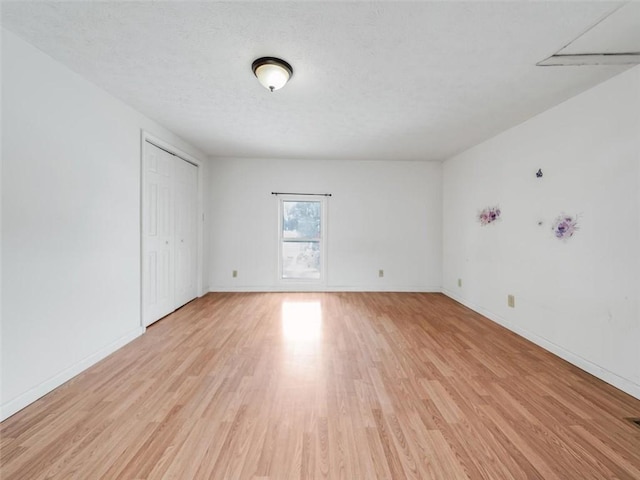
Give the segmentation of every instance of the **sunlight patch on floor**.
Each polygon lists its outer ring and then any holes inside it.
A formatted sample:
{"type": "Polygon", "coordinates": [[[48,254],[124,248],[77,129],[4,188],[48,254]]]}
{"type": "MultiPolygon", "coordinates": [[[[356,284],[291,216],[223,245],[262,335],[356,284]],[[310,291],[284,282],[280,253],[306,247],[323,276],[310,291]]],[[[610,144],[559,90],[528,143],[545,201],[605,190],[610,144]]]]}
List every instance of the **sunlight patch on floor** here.
{"type": "Polygon", "coordinates": [[[315,342],[320,340],[322,336],[322,309],[319,301],[296,302],[286,301],[282,303],[282,322],[283,334],[286,341],[304,344],[310,342],[315,342]]]}

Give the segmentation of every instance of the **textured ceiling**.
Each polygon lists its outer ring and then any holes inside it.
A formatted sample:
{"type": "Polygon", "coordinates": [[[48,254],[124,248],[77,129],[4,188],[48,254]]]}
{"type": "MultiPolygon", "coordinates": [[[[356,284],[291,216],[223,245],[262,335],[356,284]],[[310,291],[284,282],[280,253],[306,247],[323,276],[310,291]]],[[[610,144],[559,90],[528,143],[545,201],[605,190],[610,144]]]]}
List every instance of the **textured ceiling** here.
{"type": "Polygon", "coordinates": [[[2,2],[3,26],[211,155],[276,158],[442,160],[488,138],[628,68],[620,66],[536,67],[535,63],[555,53],[585,33],[589,48],[612,49],[608,42],[617,41],[633,47],[640,28],[638,10],[618,2],[473,2],[54,2],[2,2]],[[294,78],[281,90],[270,94],[252,75],[251,62],[259,56],[281,56],[294,67],[294,78]],[[617,35],[598,34],[599,21],[617,35]]]}

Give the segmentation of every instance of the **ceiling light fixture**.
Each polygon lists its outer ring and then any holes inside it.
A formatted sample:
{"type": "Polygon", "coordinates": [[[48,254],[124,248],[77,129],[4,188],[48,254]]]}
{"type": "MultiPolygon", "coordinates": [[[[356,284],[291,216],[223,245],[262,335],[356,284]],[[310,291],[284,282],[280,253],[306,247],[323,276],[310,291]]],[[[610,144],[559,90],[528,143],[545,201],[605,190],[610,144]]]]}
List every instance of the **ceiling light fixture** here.
{"type": "Polygon", "coordinates": [[[289,81],[293,74],[293,70],[290,64],[283,60],[273,57],[262,57],[255,60],[252,64],[252,69],[255,75],[261,84],[272,92],[281,88],[289,81]]]}

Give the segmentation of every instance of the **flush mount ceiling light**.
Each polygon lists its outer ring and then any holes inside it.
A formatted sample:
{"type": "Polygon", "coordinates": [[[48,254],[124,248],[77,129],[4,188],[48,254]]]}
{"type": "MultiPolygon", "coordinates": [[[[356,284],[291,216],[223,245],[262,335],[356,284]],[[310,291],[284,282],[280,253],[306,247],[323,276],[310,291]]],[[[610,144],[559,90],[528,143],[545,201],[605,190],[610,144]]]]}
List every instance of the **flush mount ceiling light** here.
{"type": "Polygon", "coordinates": [[[293,70],[290,64],[283,60],[273,57],[262,57],[255,60],[252,64],[252,69],[255,75],[261,84],[272,92],[281,88],[287,83],[293,74],[293,70]]]}

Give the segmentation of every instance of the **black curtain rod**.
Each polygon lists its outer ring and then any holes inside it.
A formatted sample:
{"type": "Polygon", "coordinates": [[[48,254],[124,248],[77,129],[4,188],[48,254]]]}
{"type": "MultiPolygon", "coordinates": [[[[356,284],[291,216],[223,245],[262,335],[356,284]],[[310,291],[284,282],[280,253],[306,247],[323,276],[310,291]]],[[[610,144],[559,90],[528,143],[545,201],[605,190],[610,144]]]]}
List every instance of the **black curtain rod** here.
{"type": "Polygon", "coordinates": [[[333,195],[330,193],[300,193],[280,192],[271,192],[272,195],[287,195],[308,196],[322,196],[329,197],[333,195]]]}

